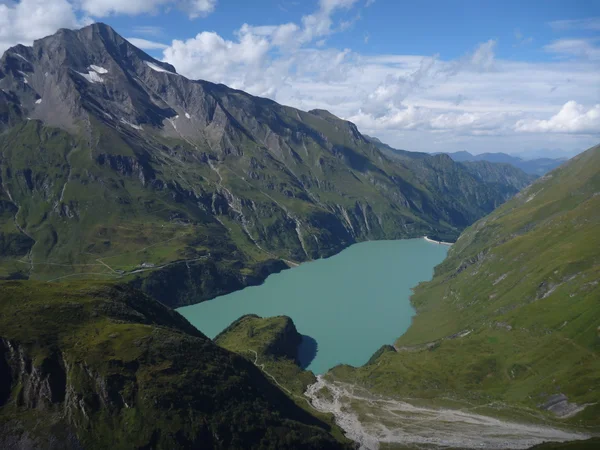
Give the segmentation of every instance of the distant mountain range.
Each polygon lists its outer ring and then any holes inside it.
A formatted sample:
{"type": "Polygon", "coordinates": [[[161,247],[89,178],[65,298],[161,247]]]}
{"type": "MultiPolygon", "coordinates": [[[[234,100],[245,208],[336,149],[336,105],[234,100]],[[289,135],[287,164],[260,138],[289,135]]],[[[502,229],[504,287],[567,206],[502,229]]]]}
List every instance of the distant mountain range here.
{"type": "MultiPolygon", "coordinates": [[[[488,185],[494,185],[498,190],[506,192],[517,192],[524,188],[535,180],[537,176],[533,174],[529,174],[511,164],[499,162],[477,161],[459,161],[453,160],[482,182],[488,185]]],[[[377,138],[366,136],[368,140],[378,147],[380,151],[386,155],[396,160],[402,164],[410,166],[412,171],[417,174],[423,171],[430,163],[432,155],[424,152],[415,152],[404,150],[396,149],[382,142],[377,138]]],[[[442,153],[434,154],[435,157],[446,156],[452,156],[442,153]]]]}
{"type": "Polygon", "coordinates": [[[564,163],[567,159],[540,158],[534,159],[524,159],[504,153],[485,153],[474,155],[466,151],[458,151],[460,152],[447,153],[455,162],[463,162],[486,161],[494,163],[501,163],[510,164],[522,170],[527,173],[539,176],[543,175],[564,163]]]}

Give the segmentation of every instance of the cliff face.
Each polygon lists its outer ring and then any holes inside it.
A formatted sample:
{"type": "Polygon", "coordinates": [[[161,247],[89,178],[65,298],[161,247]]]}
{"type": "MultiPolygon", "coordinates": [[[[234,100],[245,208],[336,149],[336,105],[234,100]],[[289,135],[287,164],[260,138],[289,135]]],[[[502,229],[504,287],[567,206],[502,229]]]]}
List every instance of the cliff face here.
{"type": "Polygon", "coordinates": [[[0,447],[20,449],[66,448],[71,449],[140,448],[338,448],[342,446],[329,434],[330,426],[297,406],[249,361],[215,345],[180,316],[137,291],[127,288],[77,283],[58,286],[34,283],[8,282],[0,285],[0,447]]]}

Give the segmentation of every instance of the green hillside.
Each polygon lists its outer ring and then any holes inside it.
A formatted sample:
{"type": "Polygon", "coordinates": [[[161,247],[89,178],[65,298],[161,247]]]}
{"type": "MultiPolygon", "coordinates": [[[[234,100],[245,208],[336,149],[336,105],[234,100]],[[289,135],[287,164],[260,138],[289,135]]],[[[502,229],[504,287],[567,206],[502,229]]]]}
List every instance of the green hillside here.
{"type": "Polygon", "coordinates": [[[410,328],[396,343],[394,349],[383,352],[368,365],[360,368],[339,367],[332,371],[334,378],[357,383],[375,392],[395,396],[429,399],[433,402],[466,401],[488,406],[490,414],[501,405],[514,407],[512,414],[579,425],[599,427],[600,421],[600,151],[599,145],[583,153],[538,181],[507,203],[463,232],[443,263],[437,267],[432,281],[418,286],[411,300],[418,312],[410,328]]]}
{"type": "Polygon", "coordinates": [[[66,282],[62,284],[11,281],[0,284],[0,448],[88,449],[199,448],[243,449],[250,448],[297,449],[347,448],[331,435],[331,431],[341,436],[335,427],[299,407],[249,361],[216,345],[193,327],[181,316],[137,291],[123,287],[108,287],[99,283],[66,282]]]}

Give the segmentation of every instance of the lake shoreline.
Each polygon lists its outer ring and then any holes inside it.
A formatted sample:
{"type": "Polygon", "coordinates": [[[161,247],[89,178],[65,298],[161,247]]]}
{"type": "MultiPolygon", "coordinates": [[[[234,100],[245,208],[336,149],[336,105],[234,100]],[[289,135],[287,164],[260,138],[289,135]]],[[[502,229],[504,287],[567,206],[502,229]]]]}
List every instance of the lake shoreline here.
{"type": "Polygon", "coordinates": [[[309,369],[317,373],[324,373],[337,364],[362,365],[385,343],[394,342],[410,325],[415,311],[410,301],[413,287],[420,282],[431,278],[434,267],[446,257],[447,247],[440,245],[433,246],[421,237],[396,240],[366,241],[354,244],[332,257],[318,259],[272,276],[268,277],[263,284],[218,297],[218,301],[210,301],[177,309],[180,313],[208,337],[215,336],[244,314],[255,314],[262,317],[285,316],[291,317],[301,334],[306,335],[318,342],[318,354],[309,369]]]}
{"type": "Polygon", "coordinates": [[[453,243],[441,241],[434,240],[428,237],[429,236],[423,236],[424,240],[428,242],[442,245],[451,246],[453,245],[453,243]]]}

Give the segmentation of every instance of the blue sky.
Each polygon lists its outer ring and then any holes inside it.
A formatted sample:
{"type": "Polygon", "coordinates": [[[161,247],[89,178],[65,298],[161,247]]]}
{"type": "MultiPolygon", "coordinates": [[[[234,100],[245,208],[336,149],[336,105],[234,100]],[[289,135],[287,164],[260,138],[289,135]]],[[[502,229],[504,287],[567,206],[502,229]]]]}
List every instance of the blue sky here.
{"type": "Polygon", "coordinates": [[[0,0],[0,51],[18,42],[27,44],[62,27],[75,28],[94,21],[106,22],[153,56],[171,63],[186,77],[219,82],[304,109],[323,108],[356,123],[361,131],[378,137],[396,147],[422,151],[497,151],[568,156],[600,142],[600,1],[488,1],[314,0],[27,0],[0,0]]]}
{"type": "MultiPolygon", "coordinates": [[[[341,49],[349,47],[364,54],[387,54],[432,55],[438,53],[442,59],[453,59],[461,56],[476,43],[494,39],[504,43],[497,48],[497,57],[527,60],[550,60],[553,56],[541,50],[541,45],[550,43],[559,36],[549,24],[555,21],[600,17],[600,3],[592,0],[582,1],[521,0],[499,1],[471,0],[453,1],[433,0],[413,2],[398,0],[377,0],[367,7],[343,9],[336,13],[336,20],[353,22],[352,27],[346,31],[328,36],[328,45],[341,49]],[[517,32],[539,45],[519,45],[515,36],[517,32]]],[[[318,1],[280,0],[220,0],[212,13],[206,17],[192,20],[183,12],[175,9],[140,15],[112,15],[101,19],[126,35],[144,37],[144,33],[136,32],[137,27],[155,27],[154,32],[163,31],[154,38],[167,44],[173,39],[186,39],[202,31],[214,31],[226,39],[232,39],[236,30],[244,23],[260,26],[295,22],[317,9],[318,1]]],[[[561,35],[591,38],[600,38],[600,30],[571,29],[561,35]]]]}

